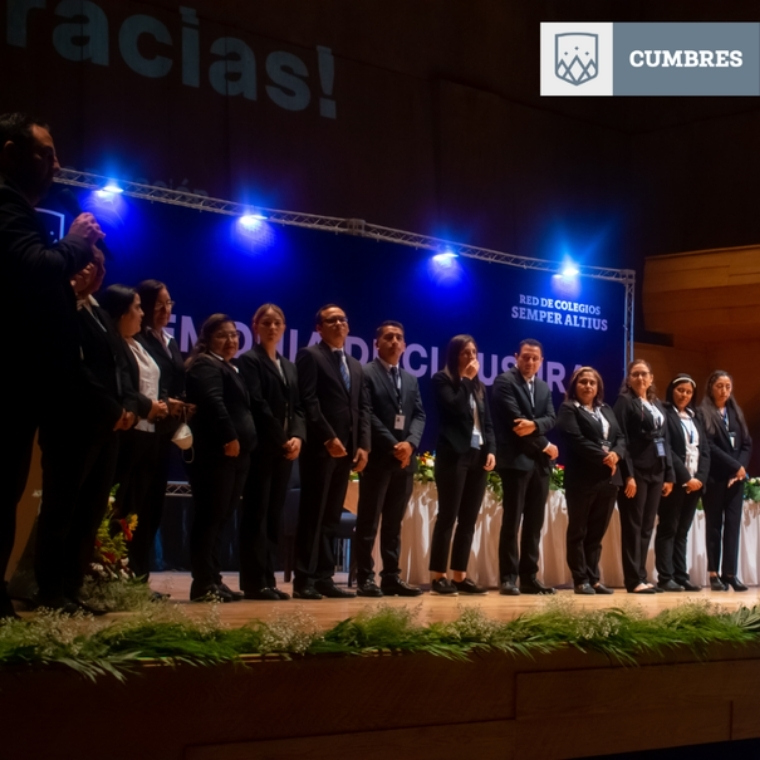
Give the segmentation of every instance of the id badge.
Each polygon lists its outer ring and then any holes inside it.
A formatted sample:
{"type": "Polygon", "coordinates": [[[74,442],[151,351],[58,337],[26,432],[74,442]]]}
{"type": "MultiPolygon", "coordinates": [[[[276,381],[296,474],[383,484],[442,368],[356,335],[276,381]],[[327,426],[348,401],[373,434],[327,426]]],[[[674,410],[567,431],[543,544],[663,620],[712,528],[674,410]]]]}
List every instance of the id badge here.
{"type": "Polygon", "coordinates": [[[609,453],[611,445],[611,442],[610,442],[606,440],[601,440],[600,443],[602,449],[605,453],[609,453]]]}
{"type": "Polygon", "coordinates": [[[729,437],[732,449],[734,450],[736,449],[737,437],[735,432],[729,432],[729,437]]]}
{"type": "Polygon", "coordinates": [[[665,457],[666,455],[664,438],[660,437],[653,439],[656,447],[657,455],[660,457],[665,457]]]}
{"type": "Polygon", "coordinates": [[[405,415],[397,414],[394,420],[394,430],[403,430],[405,425],[405,415]]]}

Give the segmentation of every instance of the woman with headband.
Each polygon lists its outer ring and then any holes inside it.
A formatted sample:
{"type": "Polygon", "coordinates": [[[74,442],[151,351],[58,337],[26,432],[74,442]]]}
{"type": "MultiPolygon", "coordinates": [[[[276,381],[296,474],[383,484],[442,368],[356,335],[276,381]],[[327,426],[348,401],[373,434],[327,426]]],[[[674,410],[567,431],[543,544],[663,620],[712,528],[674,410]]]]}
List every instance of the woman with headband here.
{"type": "Polygon", "coordinates": [[[603,402],[604,388],[602,378],[594,368],[586,366],[576,370],[572,376],[566,394],[566,399],[560,407],[557,426],[563,440],[566,459],[565,472],[565,486],[568,516],[569,520],[566,539],[568,565],[572,573],[575,593],[584,595],[609,594],[614,592],[600,582],[599,565],[603,537],[608,527],[622,480],[617,464],[625,455],[625,439],[612,409],[603,402]]]}
{"type": "Polygon", "coordinates": [[[747,587],[737,578],[738,551],[743,503],[743,489],[752,447],[752,442],[744,414],[732,396],[733,384],[731,375],[718,369],[709,376],[705,396],[700,405],[699,411],[710,446],[710,467],[704,502],[706,521],[707,555],[711,589],[717,591],[726,590],[729,585],[736,591],[746,591],[747,587]],[[718,576],[722,554],[722,575],[718,576]]]}
{"type": "Polygon", "coordinates": [[[695,413],[696,387],[695,381],[687,374],[681,373],[669,383],[666,392],[665,408],[675,480],[674,487],[670,494],[661,498],[658,510],[658,522],[655,540],[655,554],[659,588],[667,592],[698,591],[702,588],[691,581],[686,560],[687,540],[699,499],[703,496],[710,464],[709,445],[703,428],[695,413]]]}

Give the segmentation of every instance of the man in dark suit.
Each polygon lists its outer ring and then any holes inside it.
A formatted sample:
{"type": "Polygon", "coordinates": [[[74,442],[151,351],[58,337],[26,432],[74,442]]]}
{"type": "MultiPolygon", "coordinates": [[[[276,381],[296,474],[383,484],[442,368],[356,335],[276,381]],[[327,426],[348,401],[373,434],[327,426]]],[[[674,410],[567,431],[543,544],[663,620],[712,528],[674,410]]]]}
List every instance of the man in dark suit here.
{"type": "Polygon", "coordinates": [[[387,320],[377,329],[376,342],[378,357],[363,368],[372,409],[371,424],[371,452],[367,466],[361,476],[355,542],[359,596],[380,597],[384,595],[417,596],[423,592],[401,580],[399,566],[401,522],[411,495],[416,462],[415,455],[425,426],[425,415],[416,378],[398,367],[399,361],[406,347],[402,323],[387,320]],[[383,567],[380,587],[374,582],[374,565],[372,554],[381,515],[382,515],[381,552],[383,567]]]}
{"type": "Polygon", "coordinates": [[[499,550],[501,585],[500,593],[507,595],[556,593],[554,589],[544,586],[537,578],[540,536],[543,523],[552,462],[558,455],[558,449],[544,435],[555,426],[556,418],[548,385],[536,375],[543,360],[542,346],[537,340],[527,339],[521,342],[516,357],[516,366],[495,378],[492,394],[492,412],[497,444],[497,470],[503,482],[503,514],[499,550]],[[518,533],[522,519],[522,533],[518,553],[518,533]],[[516,583],[519,574],[520,588],[516,583]]]}
{"type": "Polygon", "coordinates": [[[338,530],[351,468],[360,473],[365,468],[370,448],[370,407],[360,362],[345,354],[344,347],[349,328],[345,312],[333,303],[319,309],[316,318],[316,329],[322,338],[322,342],[299,351],[296,361],[301,399],[306,419],[307,431],[301,457],[301,494],[296,542],[294,598],[309,599],[354,597],[353,593],[338,588],[333,581],[335,565],[333,542],[338,530]]]}
{"type": "Polygon", "coordinates": [[[40,529],[59,498],[66,498],[68,471],[77,464],[68,460],[67,436],[76,426],[70,392],[78,374],[80,357],[78,344],[75,299],[69,279],[92,260],[92,245],[104,236],[91,213],[79,215],[72,224],[68,234],[57,244],[51,245],[46,232],[36,215],[34,208],[46,194],[60,168],[51,135],[46,126],[22,114],[0,115],[0,253],[8,286],[2,300],[2,317],[4,325],[20,325],[29,337],[23,357],[17,356],[15,361],[23,378],[23,388],[5,409],[5,436],[14,442],[6,453],[6,473],[0,489],[0,618],[15,615],[5,587],[4,577],[14,542],[16,507],[24,492],[30,464],[34,436],[39,427],[43,457],[43,488],[47,503],[40,521],[40,529]]]}

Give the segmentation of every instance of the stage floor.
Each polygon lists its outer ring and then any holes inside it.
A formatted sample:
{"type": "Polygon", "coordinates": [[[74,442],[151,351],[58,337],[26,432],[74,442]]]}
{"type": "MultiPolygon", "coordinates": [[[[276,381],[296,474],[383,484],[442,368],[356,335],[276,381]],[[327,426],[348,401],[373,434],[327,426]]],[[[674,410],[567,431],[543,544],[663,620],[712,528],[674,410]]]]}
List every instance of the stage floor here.
{"type": "MultiPolygon", "coordinates": [[[[274,615],[300,610],[306,613],[326,629],[362,610],[372,609],[383,603],[393,606],[407,606],[418,611],[418,623],[423,624],[457,619],[462,606],[479,606],[490,619],[508,621],[525,612],[540,608],[552,597],[522,595],[518,597],[502,597],[495,588],[485,595],[446,597],[426,593],[416,598],[387,597],[382,599],[357,598],[344,600],[325,599],[313,601],[245,601],[217,605],[217,611],[224,624],[235,627],[255,619],[267,619],[274,615]]],[[[559,589],[558,594],[582,608],[598,609],[636,605],[650,617],[686,601],[708,600],[728,610],[733,610],[742,605],[751,607],[760,603],[760,588],[752,587],[746,592],[714,592],[704,588],[701,592],[664,593],[651,595],[634,595],[617,588],[613,595],[587,597],[573,594],[572,589],[559,589]]],[[[171,594],[172,600],[179,604],[188,615],[200,617],[208,613],[209,604],[189,603],[190,574],[179,572],[153,573],[150,586],[155,590],[171,594]]],[[[228,574],[224,579],[233,590],[238,588],[236,574],[228,574]]],[[[346,587],[347,574],[337,573],[334,580],[342,587],[346,587]]],[[[291,584],[283,582],[278,574],[278,586],[289,593],[293,590],[291,584]]]]}

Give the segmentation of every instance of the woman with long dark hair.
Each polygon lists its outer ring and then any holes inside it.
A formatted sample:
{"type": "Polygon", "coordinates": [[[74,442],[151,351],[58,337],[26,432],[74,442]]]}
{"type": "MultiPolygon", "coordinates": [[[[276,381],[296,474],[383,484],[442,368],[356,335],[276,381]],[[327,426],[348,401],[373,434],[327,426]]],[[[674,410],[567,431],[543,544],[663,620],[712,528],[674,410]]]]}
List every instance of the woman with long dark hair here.
{"type": "Polygon", "coordinates": [[[159,466],[159,453],[156,427],[168,414],[167,404],[160,397],[160,368],[141,342],[136,339],[140,332],[143,316],[140,296],[134,288],[112,284],[102,294],[99,300],[102,308],[108,312],[124,342],[126,363],[138,406],[138,420],[134,427],[122,433],[115,479],[119,486],[116,494],[115,509],[120,515],[136,514],[138,523],[129,550],[130,567],[137,577],[147,580],[149,569],[150,510],[146,508],[146,497],[151,483],[159,466]],[[137,552],[133,546],[136,541],[137,552]]]}
{"type": "Polygon", "coordinates": [[[625,457],[625,438],[613,411],[603,400],[604,386],[600,375],[593,367],[585,366],[579,368],[573,373],[566,392],[566,399],[560,407],[557,426],[564,444],[565,463],[564,480],[568,517],[568,525],[566,539],[568,565],[572,573],[575,593],[585,595],[610,594],[614,591],[601,583],[599,569],[603,538],[609,525],[619,488],[623,484],[617,464],[625,457]]]}
{"type": "Polygon", "coordinates": [[[626,439],[626,457],[619,463],[624,486],[619,495],[618,503],[621,521],[622,555],[625,586],[629,593],[650,594],[659,590],[647,581],[646,561],[660,498],[669,495],[673,486],[672,465],[664,407],[657,398],[652,369],[648,362],[639,359],[630,363],[614,409],[615,414],[626,439]]]}
{"type": "Polygon", "coordinates": [[[733,382],[731,376],[723,370],[716,370],[708,377],[705,395],[699,407],[699,414],[705,429],[710,449],[710,468],[703,502],[705,511],[708,567],[711,589],[717,591],[726,590],[729,585],[736,591],[746,591],[747,587],[737,576],[738,552],[743,502],[743,489],[752,447],[752,441],[743,412],[733,397],[733,382]]]}
{"type": "Polygon", "coordinates": [[[696,383],[688,374],[680,373],[667,385],[665,406],[675,481],[674,487],[670,494],[661,498],[658,510],[658,521],[655,539],[655,555],[658,578],[658,587],[666,591],[699,591],[701,587],[691,581],[686,560],[687,540],[699,500],[702,496],[709,469],[709,445],[701,422],[696,418],[695,407],[696,383]]]}
{"type": "Polygon", "coordinates": [[[259,442],[251,457],[251,465],[243,497],[243,510],[240,529],[240,585],[246,599],[285,600],[291,597],[276,586],[274,568],[279,538],[281,512],[285,502],[291,472],[305,438],[305,421],[300,401],[296,366],[276,351],[286,328],[285,314],[276,304],[266,303],[258,308],[252,319],[252,328],[258,342],[250,350],[239,357],[237,363],[251,399],[251,408],[259,442]]]}
{"type": "Polygon", "coordinates": [[[237,601],[243,598],[243,593],[233,591],[224,583],[220,571],[219,542],[224,526],[239,504],[249,467],[250,454],[256,443],[256,434],[248,392],[236,368],[231,362],[238,350],[238,333],[234,322],[228,315],[216,313],[210,316],[204,323],[187,364],[187,401],[196,405],[196,412],[190,423],[194,441],[194,459],[187,465],[195,510],[191,536],[191,561],[192,583],[189,597],[194,601],[237,601]]]}
{"type": "Polygon", "coordinates": [[[484,497],[488,472],[495,467],[495,439],[485,389],[478,377],[479,367],[476,344],[471,335],[456,335],[448,344],[445,369],[435,374],[431,380],[439,417],[439,428],[434,475],[438,493],[438,513],[433,533],[429,568],[431,572],[432,592],[438,594],[484,594],[486,589],[475,584],[466,574],[476,521],[484,497]],[[452,571],[452,581],[446,576],[449,565],[452,571]]]}

